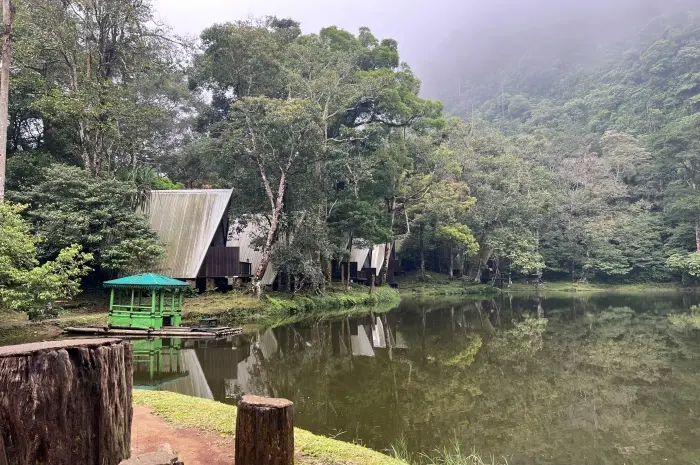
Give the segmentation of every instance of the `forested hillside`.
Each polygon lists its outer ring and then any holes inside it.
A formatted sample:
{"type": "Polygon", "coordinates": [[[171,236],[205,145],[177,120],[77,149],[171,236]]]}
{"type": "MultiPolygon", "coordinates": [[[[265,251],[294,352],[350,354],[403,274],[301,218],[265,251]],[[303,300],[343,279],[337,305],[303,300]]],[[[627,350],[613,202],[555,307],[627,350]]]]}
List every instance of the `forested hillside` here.
{"type": "MultiPolygon", "coordinates": [[[[590,42],[592,50],[579,45],[568,52],[558,44],[559,56],[548,55],[549,62],[530,55],[524,56],[517,70],[499,74],[502,86],[462,88],[463,97],[453,96],[445,102],[448,109],[468,120],[473,127],[485,126],[498,132],[513,153],[523,153],[533,176],[537,169],[550,178],[542,195],[548,197],[547,218],[536,226],[540,248],[548,272],[600,278],[659,280],[681,270],[696,276],[698,254],[687,254],[700,248],[700,199],[696,190],[700,157],[700,17],[697,12],[684,11],[647,18],[623,40],[602,43],[590,42]]],[[[479,186],[471,184],[477,198],[479,186]]]]}
{"type": "MultiPolygon", "coordinates": [[[[265,258],[254,274],[259,280],[271,261],[303,288],[321,289],[330,277],[332,264],[346,261],[353,248],[387,244],[378,283],[385,281],[392,248],[397,246],[405,268],[467,274],[475,281],[510,277],[660,281],[700,275],[700,94],[700,17],[678,1],[670,11],[653,2],[634,12],[618,33],[596,37],[590,29],[563,36],[558,44],[517,57],[517,67],[508,53],[492,56],[478,81],[459,76],[441,92],[444,103],[422,97],[420,79],[401,58],[396,40],[375,37],[368,27],[353,33],[332,26],[306,34],[293,19],[271,18],[213,24],[195,41],[186,40],[155,20],[153,8],[147,0],[16,0],[14,20],[7,183],[9,201],[0,225],[16,232],[0,252],[9,273],[0,275],[1,299],[15,299],[30,282],[41,295],[39,265],[57,266],[71,277],[71,286],[25,302],[43,302],[74,291],[76,280],[90,269],[92,281],[148,269],[162,252],[162,245],[137,211],[152,189],[233,187],[232,220],[263,222],[257,243],[265,258]]],[[[519,28],[500,43],[518,43],[519,28]]],[[[465,57],[457,54],[454,62],[464,67],[465,57]]],[[[614,16],[602,21],[614,29],[614,16]]],[[[483,57],[495,45],[484,44],[483,57]]]]}

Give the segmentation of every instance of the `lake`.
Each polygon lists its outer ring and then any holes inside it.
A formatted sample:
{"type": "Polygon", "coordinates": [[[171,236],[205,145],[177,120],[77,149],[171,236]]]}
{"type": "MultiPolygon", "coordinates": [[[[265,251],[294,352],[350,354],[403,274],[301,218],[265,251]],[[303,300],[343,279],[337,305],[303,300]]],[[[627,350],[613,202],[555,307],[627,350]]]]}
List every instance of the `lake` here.
{"type": "Polygon", "coordinates": [[[595,294],[584,297],[500,296],[492,300],[406,300],[388,313],[328,320],[313,319],[220,341],[153,340],[135,343],[135,385],[141,388],[168,390],[234,404],[246,393],[287,398],[295,403],[295,426],[346,441],[354,441],[386,453],[393,447],[410,454],[438,455],[436,450],[456,445],[484,456],[505,457],[509,464],[700,464],[700,336],[687,325],[700,323],[700,314],[690,308],[700,302],[698,295],[665,293],[658,295],[595,294]]]}

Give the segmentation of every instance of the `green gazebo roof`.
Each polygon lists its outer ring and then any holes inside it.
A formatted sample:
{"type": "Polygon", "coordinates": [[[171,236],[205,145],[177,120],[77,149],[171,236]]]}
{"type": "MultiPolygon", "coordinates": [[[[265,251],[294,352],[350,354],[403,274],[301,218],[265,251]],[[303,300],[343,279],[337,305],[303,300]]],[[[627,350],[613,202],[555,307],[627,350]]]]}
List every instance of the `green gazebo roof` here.
{"type": "Polygon", "coordinates": [[[121,278],[104,282],[103,286],[107,288],[119,288],[117,287],[134,288],[160,289],[173,288],[184,288],[189,287],[189,284],[185,282],[161,275],[152,273],[145,273],[121,278]]]}

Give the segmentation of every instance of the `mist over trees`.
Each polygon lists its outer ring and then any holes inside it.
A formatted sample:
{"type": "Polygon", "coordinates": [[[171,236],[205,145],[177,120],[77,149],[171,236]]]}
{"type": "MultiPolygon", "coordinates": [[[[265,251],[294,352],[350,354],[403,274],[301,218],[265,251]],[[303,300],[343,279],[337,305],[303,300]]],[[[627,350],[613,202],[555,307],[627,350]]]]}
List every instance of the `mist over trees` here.
{"type": "Polygon", "coordinates": [[[393,247],[398,247],[405,268],[419,272],[431,270],[484,282],[507,278],[639,281],[691,280],[700,275],[700,18],[694,2],[556,2],[537,0],[505,8],[497,3],[468,18],[440,47],[429,51],[418,67],[428,71],[420,78],[402,58],[397,40],[375,36],[369,27],[350,32],[331,26],[306,34],[295,20],[275,17],[210,25],[194,43],[177,36],[155,20],[153,8],[148,0],[16,0],[8,134],[7,199],[30,207],[12,209],[42,240],[34,244],[37,263],[53,262],[65,250],[84,250],[95,279],[147,269],[163,250],[136,211],[152,189],[226,187],[235,190],[231,217],[242,223],[259,222],[263,234],[256,241],[265,258],[254,276],[261,279],[270,261],[304,288],[322,290],[332,273],[332,264],[346,262],[354,248],[385,244],[377,285],[385,282],[393,247]]]}
{"type": "MultiPolygon", "coordinates": [[[[443,49],[448,54],[464,42],[464,51],[456,54],[459,65],[435,66],[430,86],[438,86],[447,111],[463,118],[472,126],[486,126],[508,140],[503,152],[516,153],[552,178],[544,193],[548,200],[546,221],[531,232],[538,236],[540,251],[549,277],[661,280],[681,271],[687,279],[697,275],[697,252],[700,246],[695,171],[697,161],[698,103],[700,96],[700,18],[693,2],[584,2],[576,7],[563,5],[530,22],[525,11],[511,28],[514,15],[506,16],[505,25],[497,23],[477,42],[469,41],[465,33],[455,35],[443,49]]],[[[537,2],[527,3],[535,12],[537,2]]]]}

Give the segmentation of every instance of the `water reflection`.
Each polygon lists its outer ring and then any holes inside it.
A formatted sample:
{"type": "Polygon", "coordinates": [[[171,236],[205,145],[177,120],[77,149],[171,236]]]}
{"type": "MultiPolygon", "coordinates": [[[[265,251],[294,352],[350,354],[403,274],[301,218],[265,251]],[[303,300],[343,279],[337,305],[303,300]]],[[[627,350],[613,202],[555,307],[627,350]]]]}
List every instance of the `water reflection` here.
{"type": "Polygon", "coordinates": [[[331,320],[312,320],[221,341],[164,341],[154,361],[136,363],[136,379],[149,379],[136,384],[235,403],[245,393],[288,398],[295,402],[295,425],[315,432],[361,443],[382,451],[403,441],[413,453],[430,453],[456,439],[469,450],[475,446],[480,453],[508,457],[510,464],[611,464],[700,463],[699,397],[695,394],[700,383],[700,344],[694,333],[670,325],[668,315],[699,303],[697,295],[597,295],[581,298],[533,296],[512,296],[480,301],[405,301],[390,313],[331,320]]]}

